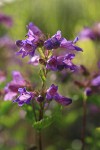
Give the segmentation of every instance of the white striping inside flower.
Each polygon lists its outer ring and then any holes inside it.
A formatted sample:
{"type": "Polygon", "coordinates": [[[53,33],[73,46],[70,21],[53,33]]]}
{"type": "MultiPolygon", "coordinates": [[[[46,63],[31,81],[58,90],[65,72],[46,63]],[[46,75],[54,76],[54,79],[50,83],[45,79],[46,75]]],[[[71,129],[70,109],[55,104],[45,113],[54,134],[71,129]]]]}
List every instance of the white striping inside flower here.
{"type": "Polygon", "coordinates": [[[23,101],[29,99],[31,96],[28,94],[22,94],[19,98],[20,101],[23,101]]]}

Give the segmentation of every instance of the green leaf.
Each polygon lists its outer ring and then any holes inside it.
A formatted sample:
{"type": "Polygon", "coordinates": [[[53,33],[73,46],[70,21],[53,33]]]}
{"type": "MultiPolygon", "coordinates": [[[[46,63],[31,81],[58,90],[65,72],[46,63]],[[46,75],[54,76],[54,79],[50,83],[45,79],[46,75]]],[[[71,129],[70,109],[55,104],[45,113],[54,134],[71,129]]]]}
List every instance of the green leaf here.
{"type": "Polygon", "coordinates": [[[0,106],[0,116],[4,115],[5,114],[10,110],[12,106],[12,102],[10,101],[2,101],[2,102],[0,106]]]}
{"type": "Polygon", "coordinates": [[[33,123],[35,120],[32,106],[30,105],[28,105],[30,106],[26,105],[23,107],[26,112],[26,119],[31,123],[33,123]]]}
{"type": "Polygon", "coordinates": [[[50,115],[50,117],[43,118],[43,119],[34,123],[33,122],[33,127],[37,130],[39,131],[49,126],[49,124],[50,126],[53,121],[53,119],[50,115]]]}

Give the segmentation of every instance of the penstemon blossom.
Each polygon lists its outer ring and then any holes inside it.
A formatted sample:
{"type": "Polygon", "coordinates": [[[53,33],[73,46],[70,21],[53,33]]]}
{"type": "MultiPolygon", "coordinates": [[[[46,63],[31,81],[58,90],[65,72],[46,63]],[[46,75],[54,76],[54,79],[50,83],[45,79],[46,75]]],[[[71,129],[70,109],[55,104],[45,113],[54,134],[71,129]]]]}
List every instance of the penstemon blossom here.
{"type": "Polygon", "coordinates": [[[87,70],[88,69],[83,66],[79,67],[81,68],[82,72],[81,71],[82,74],[85,78],[85,80],[80,82],[81,81],[75,81],[75,83],[78,87],[83,88],[84,92],[84,93],[87,97],[90,96],[95,93],[98,94],[100,91],[100,75],[99,71],[95,73],[91,73],[87,70]]]}
{"type": "Polygon", "coordinates": [[[62,106],[66,106],[72,103],[72,99],[63,95],[59,94],[58,90],[58,86],[52,83],[50,87],[47,87],[46,82],[47,78],[47,74],[51,71],[60,71],[70,69],[68,70],[74,71],[78,69],[78,66],[73,63],[72,60],[73,60],[75,56],[74,51],[78,52],[83,50],[75,44],[79,39],[77,36],[73,41],[69,41],[63,37],[62,38],[61,31],[57,31],[57,33],[50,38],[47,38],[41,30],[36,26],[32,23],[29,23],[28,27],[27,25],[28,32],[26,35],[26,39],[16,41],[16,45],[21,49],[15,54],[23,56],[21,57],[23,58],[29,56],[30,59],[28,63],[33,65],[36,66],[40,66],[40,70],[39,75],[42,81],[41,85],[39,89],[33,89],[31,84],[30,84],[23,78],[19,72],[13,72],[13,80],[9,83],[7,85],[5,89],[5,100],[10,99],[14,99],[13,102],[17,102],[19,106],[29,106],[33,108],[33,111],[35,120],[33,121],[33,125],[39,132],[39,149],[42,150],[41,139],[41,130],[44,126],[40,125],[43,124],[43,120],[45,123],[50,117],[50,120],[52,116],[48,117],[45,115],[45,111],[53,100],[62,106]],[[66,52],[65,53],[60,55],[54,53],[54,51],[57,51],[57,49],[62,49],[66,52]],[[19,91],[19,96],[15,99],[14,98],[17,94],[19,91]]]}

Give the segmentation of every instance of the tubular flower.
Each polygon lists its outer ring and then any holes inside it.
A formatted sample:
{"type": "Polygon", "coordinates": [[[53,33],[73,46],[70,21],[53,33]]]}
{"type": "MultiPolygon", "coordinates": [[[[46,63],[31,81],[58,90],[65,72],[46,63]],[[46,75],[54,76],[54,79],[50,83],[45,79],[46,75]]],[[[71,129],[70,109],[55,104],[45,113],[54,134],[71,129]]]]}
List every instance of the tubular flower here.
{"type": "Polygon", "coordinates": [[[31,92],[26,91],[26,90],[25,86],[24,88],[19,88],[18,91],[20,94],[16,100],[13,100],[13,102],[17,102],[19,106],[23,106],[23,104],[26,104],[24,103],[29,104],[30,104],[30,102],[34,96],[31,92]]]}
{"type": "Polygon", "coordinates": [[[35,51],[37,47],[35,44],[28,40],[18,40],[17,42],[16,40],[16,44],[20,49],[16,54],[18,55],[22,54],[22,58],[23,58],[28,55],[30,56],[34,56],[35,51]]]}
{"type": "Polygon", "coordinates": [[[4,14],[0,14],[0,24],[4,24],[5,26],[10,27],[13,25],[13,21],[11,17],[4,14]]]}
{"type": "Polygon", "coordinates": [[[82,51],[82,49],[74,44],[80,39],[77,37],[72,41],[69,41],[64,38],[63,39],[60,44],[61,49],[62,48],[65,48],[67,50],[71,50],[82,51]]]}
{"type": "Polygon", "coordinates": [[[78,67],[71,62],[71,61],[75,56],[75,54],[66,54],[65,56],[61,56],[55,57],[57,56],[51,56],[47,62],[46,67],[48,70],[53,70],[54,71],[61,70],[69,68],[71,70],[76,70],[77,68],[78,67]]]}
{"type": "Polygon", "coordinates": [[[61,35],[61,31],[56,31],[58,32],[49,39],[44,42],[44,46],[47,50],[56,49],[60,47],[60,44],[62,39],[61,35]]]}
{"type": "Polygon", "coordinates": [[[100,74],[98,73],[92,73],[92,74],[83,66],[82,66],[79,68],[83,70],[81,72],[86,78],[86,79],[85,80],[81,82],[79,81],[75,81],[75,83],[78,87],[83,88],[84,88],[84,93],[88,96],[92,95],[94,93],[98,94],[99,92],[100,94],[100,74]],[[87,80],[87,76],[88,78],[87,80]]]}
{"type": "Polygon", "coordinates": [[[95,38],[95,36],[91,28],[85,27],[79,34],[80,39],[83,39],[88,38],[94,40],[95,38]]]}
{"type": "Polygon", "coordinates": [[[55,56],[51,56],[48,60],[46,65],[46,69],[50,70],[57,71],[57,57],[55,56]]]}
{"type": "Polygon", "coordinates": [[[47,101],[48,100],[52,100],[57,92],[58,88],[58,86],[56,86],[53,84],[52,84],[47,91],[46,96],[47,101]]]}
{"type": "Polygon", "coordinates": [[[18,55],[22,54],[22,58],[23,58],[28,55],[33,57],[36,49],[38,46],[39,44],[40,46],[42,42],[43,44],[44,36],[41,30],[36,26],[32,23],[28,23],[30,24],[27,26],[28,31],[26,40],[20,40],[16,41],[16,45],[21,49],[17,52],[17,56],[18,55]]]}
{"type": "Polygon", "coordinates": [[[19,86],[20,87],[24,87],[26,84],[26,82],[19,71],[14,71],[12,72],[13,80],[7,84],[4,90],[5,91],[5,95],[4,100],[12,100],[17,94],[19,86]]]}
{"type": "Polygon", "coordinates": [[[52,100],[53,98],[56,102],[61,103],[59,104],[66,106],[64,105],[68,105],[72,103],[72,99],[65,97],[61,95],[57,92],[58,88],[58,86],[55,86],[53,83],[49,88],[46,93],[46,99],[48,100],[52,100]]]}
{"type": "Polygon", "coordinates": [[[72,99],[67,97],[65,97],[57,93],[56,93],[54,97],[54,98],[56,101],[56,102],[60,103],[60,104],[65,106],[71,104],[72,103],[72,99]]]}
{"type": "Polygon", "coordinates": [[[72,50],[81,51],[83,50],[77,46],[75,46],[75,44],[78,40],[78,37],[75,38],[74,41],[68,41],[64,38],[61,36],[61,31],[56,31],[58,32],[49,39],[44,42],[44,47],[48,50],[50,50],[60,48],[64,48],[68,50],[72,50]]]}
{"type": "Polygon", "coordinates": [[[94,86],[100,86],[100,75],[96,77],[91,81],[91,85],[94,86]]]}

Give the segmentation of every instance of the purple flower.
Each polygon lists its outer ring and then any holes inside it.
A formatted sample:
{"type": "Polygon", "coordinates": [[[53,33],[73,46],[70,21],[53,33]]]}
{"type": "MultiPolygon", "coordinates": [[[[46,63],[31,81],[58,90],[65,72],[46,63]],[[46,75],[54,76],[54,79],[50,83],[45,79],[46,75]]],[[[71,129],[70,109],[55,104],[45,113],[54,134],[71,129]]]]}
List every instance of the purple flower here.
{"type": "Polygon", "coordinates": [[[26,91],[26,88],[19,88],[18,90],[20,94],[17,99],[12,102],[17,102],[19,106],[21,106],[26,103],[26,104],[30,104],[30,102],[34,96],[31,92],[26,91]]]}
{"type": "Polygon", "coordinates": [[[68,105],[73,102],[72,101],[70,98],[68,98],[63,96],[59,94],[58,95],[57,89],[58,91],[58,86],[55,86],[53,83],[47,91],[46,96],[47,101],[48,100],[52,100],[53,98],[56,102],[61,103],[59,104],[66,106],[64,105],[68,105]]]}
{"type": "Polygon", "coordinates": [[[71,62],[71,61],[75,56],[75,54],[69,54],[65,55],[65,56],[63,61],[65,65],[65,68],[69,68],[71,70],[77,70],[78,67],[71,62]]]}
{"type": "Polygon", "coordinates": [[[52,56],[52,57],[49,58],[51,59],[48,59],[46,67],[49,71],[50,70],[56,71],[57,69],[57,57],[56,56],[52,56]]]}
{"type": "Polygon", "coordinates": [[[18,40],[17,42],[16,40],[16,45],[21,49],[15,54],[20,55],[22,55],[22,59],[23,58],[28,55],[30,56],[34,56],[35,51],[37,47],[35,44],[28,40],[18,40]]]}
{"type": "Polygon", "coordinates": [[[65,63],[62,61],[64,61],[64,57],[66,56],[58,56],[57,59],[57,69],[59,70],[63,70],[65,67],[65,63]]]}
{"type": "Polygon", "coordinates": [[[55,100],[62,105],[66,106],[67,105],[71,104],[72,103],[72,99],[67,97],[65,97],[57,93],[56,93],[54,97],[55,100]]]}
{"type": "Polygon", "coordinates": [[[60,47],[60,44],[62,39],[61,35],[61,31],[56,31],[58,32],[49,39],[44,42],[44,47],[48,50],[56,49],[60,47]]]}
{"type": "Polygon", "coordinates": [[[36,55],[32,57],[28,63],[34,65],[32,66],[37,66],[39,63],[39,59],[41,58],[37,55],[36,55]]]}
{"type": "Polygon", "coordinates": [[[28,40],[36,42],[40,42],[38,41],[44,36],[41,30],[31,22],[30,22],[28,26],[27,27],[28,31],[27,36],[28,36],[28,40]]]}
{"type": "Polygon", "coordinates": [[[71,50],[82,51],[82,49],[74,44],[80,39],[77,37],[73,40],[75,41],[67,41],[64,37],[62,40],[60,44],[60,45],[61,48],[65,48],[67,50],[71,50]]]}
{"type": "Polygon", "coordinates": [[[26,84],[26,82],[22,76],[19,71],[14,71],[12,72],[13,80],[7,84],[4,90],[5,92],[4,100],[6,101],[7,100],[12,100],[17,94],[19,86],[20,87],[24,87],[26,84]]]}
{"type": "Polygon", "coordinates": [[[64,48],[68,50],[72,50],[81,51],[83,50],[77,46],[75,46],[75,43],[79,40],[77,36],[74,40],[75,41],[68,41],[64,38],[61,36],[61,31],[57,31],[57,33],[49,39],[48,40],[44,42],[44,47],[48,50],[50,50],[60,48],[64,48]]]}
{"type": "Polygon", "coordinates": [[[85,27],[79,34],[80,39],[89,38],[93,40],[94,38],[95,40],[95,36],[91,28],[85,27]]]}
{"type": "Polygon", "coordinates": [[[58,70],[62,70],[68,68],[71,70],[76,70],[77,68],[78,67],[71,62],[71,61],[75,56],[75,54],[67,54],[64,56],[57,56],[59,57],[54,56],[50,57],[48,61],[47,60],[46,68],[49,70],[57,71],[58,70]]]}
{"type": "Polygon", "coordinates": [[[96,77],[91,81],[91,85],[94,86],[100,86],[100,75],[96,77]]]}
{"type": "Polygon", "coordinates": [[[52,100],[56,93],[58,89],[58,86],[55,86],[53,83],[47,91],[46,96],[47,101],[48,100],[52,100]]]}
{"type": "Polygon", "coordinates": [[[32,23],[29,23],[28,27],[27,25],[28,31],[26,40],[20,40],[16,41],[16,45],[20,48],[19,52],[17,52],[17,56],[18,55],[22,54],[22,58],[23,58],[28,55],[33,57],[35,52],[36,48],[43,43],[44,37],[44,35],[39,28],[32,23]]]}
{"type": "Polygon", "coordinates": [[[13,23],[13,22],[11,17],[4,14],[0,14],[0,25],[1,23],[8,27],[11,27],[13,23]]]}

